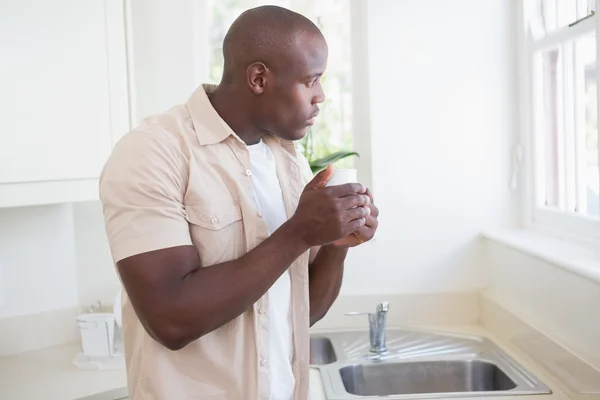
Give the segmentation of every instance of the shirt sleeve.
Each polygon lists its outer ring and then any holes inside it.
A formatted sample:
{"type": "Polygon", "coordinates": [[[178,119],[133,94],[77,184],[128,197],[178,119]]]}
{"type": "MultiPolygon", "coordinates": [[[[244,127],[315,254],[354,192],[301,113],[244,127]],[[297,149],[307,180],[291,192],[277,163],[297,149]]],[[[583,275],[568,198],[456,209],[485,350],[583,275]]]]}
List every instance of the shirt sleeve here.
{"type": "Polygon", "coordinates": [[[111,252],[115,263],[125,258],[142,253],[176,246],[192,244],[182,199],[184,195],[187,178],[187,161],[176,142],[147,133],[134,131],[129,133],[118,142],[105,165],[100,178],[99,192],[104,214],[105,226],[111,252]]]}

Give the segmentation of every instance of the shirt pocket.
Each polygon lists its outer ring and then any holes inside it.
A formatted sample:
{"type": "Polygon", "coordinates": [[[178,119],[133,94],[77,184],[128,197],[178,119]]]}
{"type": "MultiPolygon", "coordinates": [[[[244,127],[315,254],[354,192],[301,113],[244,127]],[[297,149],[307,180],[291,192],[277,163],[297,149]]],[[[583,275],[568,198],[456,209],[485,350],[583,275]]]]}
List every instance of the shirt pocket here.
{"type": "Polygon", "coordinates": [[[213,201],[194,202],[185,204],[186,218],[189,224],[192,241],[198,251],[203,266],[205,267],[239,258],[244,254],[245,244],[241,209],[239,203],[229,200],[213,201]]]}

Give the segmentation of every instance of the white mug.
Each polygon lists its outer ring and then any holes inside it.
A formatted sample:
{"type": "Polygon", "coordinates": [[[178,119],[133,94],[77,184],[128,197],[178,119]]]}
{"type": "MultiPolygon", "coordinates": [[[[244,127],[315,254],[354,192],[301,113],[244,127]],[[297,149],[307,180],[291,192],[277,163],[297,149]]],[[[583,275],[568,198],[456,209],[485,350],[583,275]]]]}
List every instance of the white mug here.
{"type": "Polygon", "coordinates": [[[358,182],[357,179],[357,169],[347,168],[349,169],[336,169],[333,176],[329,180],[326,184],[325,187],[340,185],[348,183],[354,183],[358,182]]]}

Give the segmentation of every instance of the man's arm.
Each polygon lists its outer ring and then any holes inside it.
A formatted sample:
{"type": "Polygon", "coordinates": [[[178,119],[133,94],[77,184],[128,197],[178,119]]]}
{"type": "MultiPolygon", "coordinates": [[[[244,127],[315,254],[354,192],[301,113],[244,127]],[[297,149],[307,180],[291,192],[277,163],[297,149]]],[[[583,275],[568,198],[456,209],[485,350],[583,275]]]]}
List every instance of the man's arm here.
{"type": "Polygon", "coordinates": [[[151,336],[166,347],[172,350],[181,349],[190,342],[214,330],[235,318],[251,307],[308,247],[294,237],[294,227],[289,224],[283,226],[258,246],[239,259],[208,267],[202,268],[196,248],[192,246],[180,246],[148,252],[123,259],[117,263],[118,270],[128,295],[141,322],[151,336]]]}
{"type": "MultiPolygon", "coordinates": [[[[202,268],[196,248],[192,246],[177,246],[135,255],[118,261],[117,266],[121,279],[138,317],[149,334],[169,349],[177,350],[235,318],[251,307],[301,254],[320,243],[328,243],[355,231],[364,225],[366,213],[364,195],[355,194],[362,191],[361,185],[349,184],[325,191],[307,190],[302,197],[295,215],[258,246],[238,259],[202,268]]],[[[321,251],[317,259],[331,260],[331,253],[321,251]]]]}

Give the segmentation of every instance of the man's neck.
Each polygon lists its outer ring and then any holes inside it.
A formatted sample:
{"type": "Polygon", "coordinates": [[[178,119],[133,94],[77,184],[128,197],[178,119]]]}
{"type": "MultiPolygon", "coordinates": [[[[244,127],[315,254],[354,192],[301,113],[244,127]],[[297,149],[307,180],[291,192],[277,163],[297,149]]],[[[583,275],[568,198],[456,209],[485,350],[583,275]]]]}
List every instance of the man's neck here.
{"type": "Polygon", "coordinates": [[[228,126],[248,145],[258,144],[266,132],[259,129],[254,126],[250,117],[239,111],[248,109],[244,98],[232,88],[220,85],[213,92],[208,94],[208,98],[215,110],[228,126]]]}

